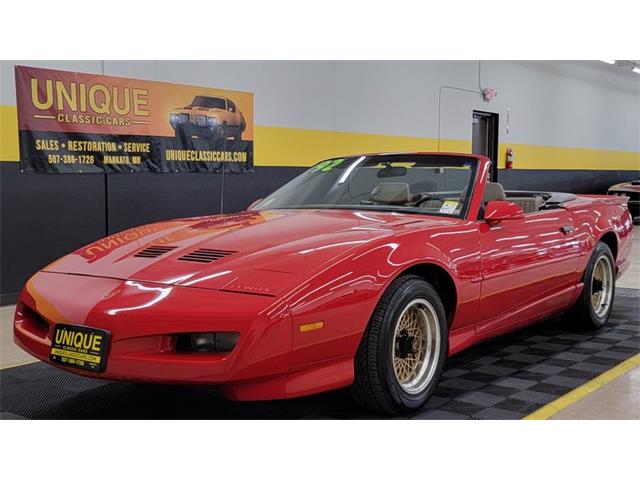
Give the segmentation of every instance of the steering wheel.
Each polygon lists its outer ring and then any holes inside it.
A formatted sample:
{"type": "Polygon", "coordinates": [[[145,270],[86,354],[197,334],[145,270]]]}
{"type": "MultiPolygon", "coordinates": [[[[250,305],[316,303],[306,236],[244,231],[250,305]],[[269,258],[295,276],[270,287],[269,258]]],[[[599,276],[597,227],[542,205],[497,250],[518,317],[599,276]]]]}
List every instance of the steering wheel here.
{"type": "Polygon", "coordinates": [[[429,200],[436,200],[442,203],[446,201],[441,195],[433,193],[427,193],[425,194],[421,194],[422,196],[420,199],[415,202],[414,207],[418,207],[420,206],[425,202],[429,200]]]}

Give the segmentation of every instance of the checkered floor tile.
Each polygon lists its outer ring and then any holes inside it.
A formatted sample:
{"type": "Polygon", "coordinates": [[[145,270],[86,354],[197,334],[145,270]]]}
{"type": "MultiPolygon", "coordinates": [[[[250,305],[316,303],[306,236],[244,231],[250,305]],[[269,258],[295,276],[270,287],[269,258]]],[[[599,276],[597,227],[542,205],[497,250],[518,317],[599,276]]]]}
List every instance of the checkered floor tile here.
{"type": "MultiPolygon", "coordinates": [[[[448,360],[439,385],[433,396],[423,410],[409,417],[415,419],[517,419],[523,417],[628,358],[640,352],[640,290],[617,289],[615,309],[607,326],[598,332],[580,333],[566,331],[558,320],[554,319],[476,346],[448,360]]],[[[67,418],[189,418],[206,419],[255,418],[278,419],[347,419],[384,418],[362,409],[352,400],[347,389],[294,400],[267,402],[234,403],[222,399],[214,389],[199,387],[178,387],[101,381],[76,376],[39,362],[0,371],[0,417],[5,418],[39,418],[48,419],[67,418]]]]}

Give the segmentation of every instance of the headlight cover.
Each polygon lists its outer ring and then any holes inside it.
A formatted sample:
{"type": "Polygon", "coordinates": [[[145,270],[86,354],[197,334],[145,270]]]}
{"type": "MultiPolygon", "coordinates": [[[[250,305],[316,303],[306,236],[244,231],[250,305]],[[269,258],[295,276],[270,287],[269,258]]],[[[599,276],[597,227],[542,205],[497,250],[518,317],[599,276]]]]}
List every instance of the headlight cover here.
{"type": "Polygon", "coordinates": [[[176,339],[175,350],[178,352],[210,352],[227,353],[232,351],[238,342],[239,336],[239,332],[204,332],[200,333],[191,333],[177,334],[176,339]]]}

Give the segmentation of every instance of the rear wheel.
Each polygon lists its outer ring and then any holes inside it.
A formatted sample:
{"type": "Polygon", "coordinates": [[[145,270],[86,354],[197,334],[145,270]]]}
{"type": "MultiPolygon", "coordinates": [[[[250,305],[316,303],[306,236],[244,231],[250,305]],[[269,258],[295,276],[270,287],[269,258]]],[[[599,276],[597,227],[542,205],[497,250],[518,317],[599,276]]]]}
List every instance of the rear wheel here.
{"type": "Polygon", "coordinates": [[[352,391],[355,398],[365,408],[391,414],[398,414],[418,408],[424,404],[432,394],[441,373],[447,350],[447,326],[444,308],[441,300],[434,288],[420,277],[409,275],[396,279],[382,297],[365,332],[355,358],[355,379],[352,391]]]}
{"type": "Polygon", "coordinates": [[[603,326],[608,320],[613,307],[615,292],[615,260],[609,247],[604,242],[598,242],[584,272],[582,280],[584,285],[582,293],[573,307],[563,315],[567,326],[583,329],[597,329],[603,326]]]}

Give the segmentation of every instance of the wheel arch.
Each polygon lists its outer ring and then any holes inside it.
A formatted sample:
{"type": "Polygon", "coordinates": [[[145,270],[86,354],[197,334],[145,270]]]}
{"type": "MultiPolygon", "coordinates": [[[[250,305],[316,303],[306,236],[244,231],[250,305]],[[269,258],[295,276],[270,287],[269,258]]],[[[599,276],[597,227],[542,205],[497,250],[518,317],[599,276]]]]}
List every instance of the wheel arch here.
{"type": "Polygon", "coordinates": [[[450,328],[453,321],[457,305],[457,291],[455,283],[450,273],[443,267],[435,263],[421,263],[412,266],[399,273],[396,278],[406,275],[415,275],[421,277],[433,286],[441,297],[447,318],[447,323],[450,328]]]}
{"type": "Polygon", "coordinates": [[[598,239],[596,243],[601,242],[605,243],[610,249],[612,253],[615,261],[617,260],[618,248],[618,239],[616,233],[613,231],[608,231],[598,239]]]}

